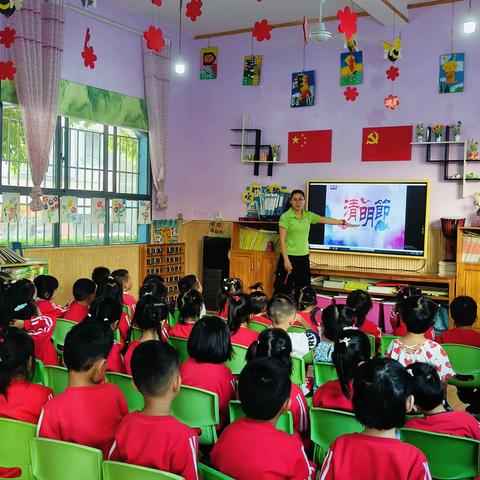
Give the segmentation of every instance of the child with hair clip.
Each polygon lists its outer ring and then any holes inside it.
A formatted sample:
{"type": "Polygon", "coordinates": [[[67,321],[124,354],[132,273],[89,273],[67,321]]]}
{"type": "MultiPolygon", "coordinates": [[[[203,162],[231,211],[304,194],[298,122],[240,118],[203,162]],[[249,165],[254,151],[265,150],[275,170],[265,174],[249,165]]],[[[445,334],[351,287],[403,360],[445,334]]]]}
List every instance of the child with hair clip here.
{"type": "Polygon", "coordinates": [[[182,277],[178,282],[178,288],[180,293],[186,292],[192,289],[197,290],[201,294],[203,290],[202,284],[200,282],[194,274],[189,274],[182,277]]]}
{"type": "MultiPolygon", "coordinates": [[[[316,306],[317,302],[316,293],[313,288],[309,286],[306,286],[300,289],[295,289],[294,293],[294,297],[297,309],[297,315],[301,316],[311,329],[319,333],[319,321],[317,321],[317,316],[321,313],[321,309],[316,306]]],[[[294,325],[302,325],[304,324],[297,321],[294,325]]]]}
{"type": "Polygon", "coordinates": [[[41,315],[48,316],[54,320],[59,317],[63,316],[67,309],[59,306],[52,302],[52,301],[59,286],[58,280],[54,277],[50,275],[39,275],[33,280],[36,290],[37,305],[38,304],[41,315]]]}
{"type": "Polygon", "coordinates": [[[168,292],[167,288],[164,283],[164,279],[160,276],[155,274],[148,274],[145,278],[139,292],[139,296],[142,297],[149,294],[165,300],[168,292]]]}
{"type": "Polygon", "coordinates": [[[229,401],[235,399],[235,378],[228,367],[223,364],[232,357],[232,349],[229,330],[222,318],[212,316],[205,316],[196,322],[188,339],[187,346],[189,357],[180,367],[180,374],[184,385],[204,389],[216,393],[218,397],[220,416],[220,422],[216,428],[220,429],[228,423],[229,413],[229,401]]]}
{"type": "Polygon", "coordinates": [[[137,301],[129,292],[132,287],[132,281],[129,272],[125,269],[117,269],[110,274],[116,280],[120,282],[123,288],[123,296],[122,294],[123,301],[123,305],[127,306],[129,310],[131,318],[134,314],[137,301]]]}
{"type": "Polygon", "coordinates": [[[355,326],[361,331],[367,334],[374,336],[377,347],[380,347],[381,337],[381,330],[371,321],[367,319],[367,315],[371,311],[373,304],[371,297],[365,290],[354,290],[348,295],[346,301],[347,306],[354,309],[356,313],[356,319],[355,326]]]}
{"type": "Polygon", "coordinates": [[[338,374],[338,379],[326,383],[318,388],[313,396],[312,405],[317,407],[350,411],[353,411],[352,399],[353,393],[353,379],[359,366],[369,360],[371,355],[370,343],[366,334],[358,330],[348,329],[344,329],[335,343],[332,355],[332,361],[338,374]]]}
{"type": "Polygon", "coordinates": [[[92,272],[91,278],[94,283],[95,283],[97,287],[99,286],[104,277],[106,277],[110,276],[110,272],[109,268],[101,266],[97,267],[96,266],[92,272]]]}
{"type": "Polygon", "coordinates": [[[272,321],[268,318],[267,313],[268,296],[262,291],[258,290],[254,290],[250,295],[251,300],[253,309],[253,315],[252,320],[256,322],[264,324],[272,328],[272,321]]]}
{"type": "MultiPolygon", "coordinates": [[[[262,331],[257,339],[249,348],[246,355],[247,362],[255,358],[270,357],[280,360],[285,366],[290,376],[292,372],[292,361],[291,357],[292,351],[292,344],[289,336],[284,330],[277,328],[262,331]]],[[[290,395],[290,405],[289,409],[292,413],[294,430],[300,434],[303,443],[307,448],[310,444],[309,431],[309,408],[304,395],[300,387],[292,383],[290,395]]]]}
{"type": "Polygon", "coordinates": [[[181,292],[177,299],[177,303],[179,311],[179,321],[170,329],[169,334],[170,337],[185,338],[187,340],[195,323],[200,317],[204,303],[202,295],[197,290],[193,289],[186,292],[181,292]]]}
{"type": "Polygon", "coordinates": [[[429,364],[416,362],[406,368],[413,377],[412,384],[412,394],[414,397],[414,404],[416,413],[422,414],[422,417],[413,418],[406,423],[405,427],[415,429],[419,429],[442,434],[458,436],[480,440],[480,424],[475,417],[464,411],[455,411],[445,408],[444,403],[445,390],[442,382],[435,367],[429,364]]]}
{"type": "Polygon", "coordinates": [[[393,340],[388,349],[385,356],[399,361],[402,365],[407,366],[416,362],[423,362],[432,364],[436,367],[442,382],[455,375],[446,352],[439,344],[426,338],[425,333],[433,324],[438,307],[434,302],[421,296],[415,296],[404,299],[400,304],[400,313],[407,330],[407,334],[403,337],[393,340]]]}
{"type": "Polygon", "coordinates": [[[219,316],[226,319],[228,318],[229,310],[229,299],[233,296],[239,295],[243,293],[243,284],[240,278],[227,278],[222,281],[221,287],[217,295],[218,313],[219,316]]]}
{"type": "Polygon", "coordinates": [[[247,347],[249,347],[251,343],[258,339],[258,333],[248,328],[248,325],[253,314],[253,305],[249,295],[245,294],[241,294],[230,297],[228,304],[228,319],[227,324],[230,331],[232,344],[241,345],[247,347]]]}
{"type": "Polygon", "coordinates": [[[415,447],[398,440],[396,436],[396,429],[404,426],[406,415],[412,410],[414,399],[410,391],[411,378],[406,369],[397,362],[391,359],[375,357],[359,367],[353,383],[353,405],[355,416],[365,428],[362,433],[345,434],[337,438],[330,447],[325,457],[321,472],[321,480],[340,480],[354,478],[364,480],[376,479],[401,480],[431,480],[428,463],[423,453],[415,447]]]}
{"type": "Polygon", "coordinates": [[[85,278],[81,278],[76,280],[73,286],[73,294],[74,300],[69,303],[68,308],[64,313],[63,318],[80,323],[88,314],[90,305],[91,305],[95,298],[96,286],[92,280],[85,278]]]}

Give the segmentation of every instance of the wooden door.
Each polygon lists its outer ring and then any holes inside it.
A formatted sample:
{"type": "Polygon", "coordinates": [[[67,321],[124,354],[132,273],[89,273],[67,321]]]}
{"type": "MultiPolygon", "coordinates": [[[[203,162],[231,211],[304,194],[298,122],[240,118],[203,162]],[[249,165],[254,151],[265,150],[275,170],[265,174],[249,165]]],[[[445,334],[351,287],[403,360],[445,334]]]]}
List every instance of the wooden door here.
{"type": "Polygon", "coordinates": [[[270,297],[274,294],[274,286],[275,274],[277,267],[279,257],[279,253],[273,252],[258,252],[256,255],[253,276],[254,280],[253,283],[259,281],[263,282],[265,293],[270,297]]]}
{"type": "Polygon", "coordinates": [[[254,278],[252,274],[254,269],[254,265],[255,253],[248,250],[231,250],[230,257],[230,277],[240,278],[243,282],[245,291],[248,292],[248,287],[253,283],[252,279],[254,278]]]}
{"type": "MultiPolygon", "coordinates": [[[[457,295],[466,295],[472,297],[480,306],[480,265],[476,264],[462,264],[463,268],[458,272],[459,274],[457,280],[457,295]]],[[[477,316],[477,320],[473,327],[480,328],[480,322],[477,316]]]]}

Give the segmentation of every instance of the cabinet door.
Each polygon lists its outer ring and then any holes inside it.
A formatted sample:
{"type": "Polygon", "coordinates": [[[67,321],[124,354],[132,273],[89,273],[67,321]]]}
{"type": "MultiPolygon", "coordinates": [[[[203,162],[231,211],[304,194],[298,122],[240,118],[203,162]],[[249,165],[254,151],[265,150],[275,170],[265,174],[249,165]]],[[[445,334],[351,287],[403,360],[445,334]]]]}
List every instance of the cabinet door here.
{"type": "MultiPolygon", "coordinates": [[[[457,295],[466,295],[472,297],[480,306],[480,266],[465,266],[463,272],[461,273],[457,287],[457,295]]],[[[476,328],[480,328],[480,322],[478,318],[474,326],[476,328]]]]}
{"type": "Polygon", "coordinates": [[[264,286],[265,293],[270,297],[274,294],[274,286],[275,274],[279,257],[279,253],[271,252],[261,252],[256,254],[253,277],[253,283],[262,282],[264,286]]]}
{"type": "Polygon", "coordinates": [[[230,276],[240,278],[244,285],[245,291],[249,292],[248,291],[248,287],[252,284],[252,276],[254,265],[255,253],[248,251],[243,252],[238,250],[234,251],[232,249],[230,256],[230,276]]]}

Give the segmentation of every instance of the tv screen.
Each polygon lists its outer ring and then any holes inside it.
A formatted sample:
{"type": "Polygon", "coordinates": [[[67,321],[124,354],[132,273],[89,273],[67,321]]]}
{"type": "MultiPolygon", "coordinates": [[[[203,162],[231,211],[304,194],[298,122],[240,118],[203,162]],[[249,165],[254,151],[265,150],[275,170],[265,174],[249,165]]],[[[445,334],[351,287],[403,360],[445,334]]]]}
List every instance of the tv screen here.
{"type": "Polygon", "coordinates": [[[428,202],[428,181],[410,181],[406,182],[382,181],[357,182],[353,181],[308,181],[307,209],[322,216],[343,219],[359,227],[353,228],[323,224],[312,225],[309,237],[310,250],[314,250],[402,256],[425,258],[426,254],[428,202]]]}

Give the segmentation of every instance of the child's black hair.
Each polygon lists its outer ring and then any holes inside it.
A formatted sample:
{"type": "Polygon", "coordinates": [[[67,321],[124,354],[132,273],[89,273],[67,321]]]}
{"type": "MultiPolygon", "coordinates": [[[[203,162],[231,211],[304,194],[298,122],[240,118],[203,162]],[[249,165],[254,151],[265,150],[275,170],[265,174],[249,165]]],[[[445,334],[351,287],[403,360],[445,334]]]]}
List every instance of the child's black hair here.
{"type": "Polygon", "coordinates": [[[264,292],[259,290],[256,290],[251,293],[250,294],[250,298],[252,302],[253,312],[253,314],[258,314],[266,312],[266,310],[268,302],[268,297],[264,292]]]}
{"type": "Polygon", "coordinates": [[[332,362],[336,369],[340,385],[343,393],[347,399],[351,398],[350,382],[352,381],[360,363],[368,361],[371,356],[371,349],[369,340],[366,334],[359,330],[345,329],[339,336],[335,343],[332,355],[332,362]]]}
{"type": "Polygon", "coordinates": [[[92,280],[85,278],[81,278],[76,280],[73,286],[73,295],[74,299],[78,302],[83,301],[90,295],[95,294],[96,290],[96,284],[92,280]]]}
{"type": "Polygon", "coordinates": [[[178,376],[179,370],[179,359],[177,351],[171,345],[155,340],[149,340],[142,343],[136,347],[132,355],[131,362],[132,378],[136,386],[142,395],[149,396],[162,396],[166,394],[174,378],[178,376]]]}
{"type": "Polygon", "coordinates": [[[406,401],[411,392],[411,377],[405,368],[398,361],[388,358],[375,357],[359,367],[354,378],[353,388],[354,392],[352,400],[355,416],[360,423],[366,427],[384,430],[403,427],[406,417],[406,401]]]}
{"type": "Polygon", "coordinates": [[[439,307],[432,301],[421,296],[413,296],[415,297],[410,297],[404,300],[400,303],[400,311],[402,319],[406,326],[408,332],[418,334],[425,333],[429,328],[433,326],[435,316],[439,307]]]}
{"type": "Polygon", "coordinates": [[[288,319],[292,318],[296,313],[296,309],[295,305],[293,301],[289,296],[283,294],[279,294],[272,297],[269,301],[267,305],[267,315],[272,321],[274,325],[282,323],[288,319]]]}
{"type": "Polygon", "coordinates": [[[346,303],[347,306],[355,310],[356,314],[356,319],[355,326],[359,328],[363,325],[365,321],[368,314],[374,305],[370,296],[366,291],[358,289],[353,291],[347,296],[346,303]]]}
{"type": "Polygon", "coordinates": [[[249,285],[249,290],[252,290],[252,292],[258,292],[256,291],[264,292],[264,286],[262,282],[258,282],[254,284],[250,286],[249,285]]]}
{"type": "Polygon", "coordinates": [[[180,321],[182,324],[186,324],[188,319],[192,319],[196,321],[200,316],[203,304],[204,304],[203,296],[195,289],[192,289],[185,292],[180,293],[177,299],[177,306],[180,313],[180,321]]]}
{"type": "Polygon", "coordinates": [[[7,389],[13,379],[17,377],[27,380],[30,374],[30,370],[34,365],[34,343],[31,337],[25,331],[10,327],[3,330],[0,334],[0,395],[7,396],[7,389]]]}
{"type": "Polygon", "coordinates": [[[154,274],[148,274],[145,278],[139,292],[141,298],[145,295],[153,295],[160,298],[165,299],[168,292],[167,288],[164,284],[164,280],[161,276],[154,274]]]}
{"type": "Polygon", "coordinates": [[[97,285],[96,296],[107,296],[117,299],[123,306],[123,285],[119,281],[110,276],[106,277],[103,277],[98,286],[97,285]]]}
{"type": "Polygon", "coordinates": [[[345,327],[350,327],[354,325],[356,320],[356,311],[353,309],[345,305],[329,305],[322,311],[323,336],[333,342],[335,342],[345,327]]]}
{"type": "Polygon", "coordinates": [[[200,283],[197,278],[194,274],[190,274],[181,278],[178,282],[178,288],[180,293],[189,291],[189,290],[193,289],[198,290],[199,286],[200,288],[200,283]]]}
{"type": "Polygon", "coordinates": [[[111,272],[111,275],[114,279],[119,281],[122,285],[122,286],[130,279],[130,275],[127,269],[118,269],[111,272]]]}
{"type": "Polygon", "coordinates": [[[318,326],[317,316],[321,312],[320,308],[316,306],[317,302],[316,292],[311,286],[305,286],[299,289],[295,289],[294,294],[295,303],[298,311],[304,311],[308,308],[313,307],[309,314],[311,323],[318,326]]]}
{"type": "Polygon", "coordinates": [[[402,320],[401,315],[400,306],[403,301],[409,298],[421,296],[421,290],[417,287],[410,286],[408,287],[404,287],[399,289],[396,295],[395,304],[392,310],[390,318],[394,328],[400,328],[402,320]]]}
{"type": "Polygon", "coordinates": [[[34,284],[36,288],[36,294],[39,299],[48,300],[52,299],[56,290],[58,289],[59,285],[58,280],[54,277],[50,275],[42,275],[37,276],[34,280],[34,284]]]}
{"type": "Polygon", "coordinates": [[[247,363],[240,374],[238,384],[239,396],[241,404],[246,416],[256,420],[269,421],[279,414],[283,406],[290,396],[291,388],[291,382],[289,374],[283,363],[275,358],[266,357],[268,358],[257,358],[247,363]]]}
{"type": "Polygon", "coordinates": [[[34,299],[35,291],[35,286],[29,279],[22,279],[12,283],[5,284],[1,287],[0,304],[1,320],[3,325],[8,326],[15,319],[22,320],[26,320],[38,314],[38,307],[34,299]]]}
{"type": "Polygon", "coordinates": [[[292,349],[292,343],[288,333],[281,329],[277,328],[273,328],[271,329],[267,329],[260,333],[258,340],[254,341],[247,350],[246,357],[247,361],[253,360],[254,358],[269,357],[275,358],[279,360],[283,363],[290,375],[292,371],[292,361],[291,357],[292,349]]]}
{"type": "Polygon", "coordinates": [[[471,297],[467,296],[458,296],[451,302],[450,307],[450,312],[455,325],[460,327],[464,327],[473,325],[477,317],[477,304],[475,300],[471,297]]]}
{"type": "Polygon", "coordinates": [[[95,321],[105,326],[110,326],[110,327],[120,320],[122,313],[122,304],[115,298],[107,296],[98,296],[90,306],[88,315],[85,319],[95,321]]]}
{"type": "Polygon", "coordinates": [[[249,295],[245,294],[240,294],[230,297],[228,304],[228,319],[227,324],[229,329],[232,334],[236,333],[240,328],[243,322],[249,324],[250,317],[253,313],[253,305],[249,295]]]}
{"type": "Polygon", "coordinates": [[[68,369],[77,372],[84,372],[89,370],[98,360],[107,359],[113,344],[113,334],[112,330],[97,322],[93,321],[84,321],[74,326],[66,335],[64,347],[64,363],[68,369]]]}
{"type": "Polygon", "coordinates": [[[243,292],[243,285],[242,281],[238,278],[227,278],[222,281],[221,287],[217,295],[218,313],[222,313],[230,297],[237,295],[243,292]]]}
{"type": "Polygon", "coordinates": [[[110,271],[107,267],[99,266],[100,267],[95,267],[93,271],[92,272],[91,278],[94,283],[98,286],[103,278],[106,277],[110,276],[110,271]]]}
{"type": "Polygon", "coordinates": [[[230,333],[228,328],[224,320],[215,316],[204,316],[195,323],[187,341],[187,350],[190,357],[195,359],[198,363],[209,363],[220,364],[231,359],[232,353],[232,347],[230,333]]]}
{"type": "Polygon", "coordinates": [[[406,367],[412,376],[411,383],[411,392],[414,397],[415,406],[416,404],[425,412],[430,411],[442,404],[444,400],[444,386],[434,365],[425,363],[417,362],[406,367]]]}

